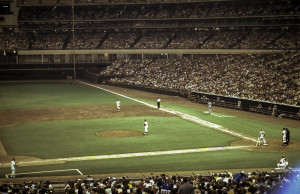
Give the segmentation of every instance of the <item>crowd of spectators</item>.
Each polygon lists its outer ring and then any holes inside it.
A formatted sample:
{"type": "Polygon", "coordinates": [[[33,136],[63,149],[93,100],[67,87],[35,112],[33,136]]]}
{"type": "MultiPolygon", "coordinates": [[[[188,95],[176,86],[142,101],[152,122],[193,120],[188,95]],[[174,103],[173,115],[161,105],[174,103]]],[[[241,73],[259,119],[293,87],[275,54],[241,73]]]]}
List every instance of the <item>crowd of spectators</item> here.
{"type": "MultiPolygon", "coordinates": [[[[238,3],[228,1],[220,2],[210,2],[175,4],[146,4],[142,5],[138,4],[134,5],[116,5],[112,6],[108,5],[78,6],[75,7],[75,20],[107,20],[114,19],[112,20],[121,19],[155,19],[178,18],[192,18],[215,17],[230,17],[253,16],[285,15],[292,14],[296,14],[300,12],[300,7],[297,0],[291,0],[287,1],[283,0],[277,0],[275,1],[257,2],[250,3],[247,1],[242,1],[238,3]]],[[[21,21],[26,21],[71,20],[72,18],[72,11],[71,6],[37,7],[36,8],[32,7],[22,6],[20,10],[19,19],[21,21]]]]}
{"type": "Polygon", "coordinates": [[[102,31],[95,31],[89,30],[91,31],[76,31],[74,34],[74,48],[72,44],[73,40],[73,36],[71,34],[68,42],[67,40],[67,45],[66,49],[88,49],[96,49],[98,48],[100,43],[105,36],[105,33],[102,31]]]}
{"type": "Polygon", "coordinates": [[[44,181],[41,181],[37,182],[31,182],[19,184],[14,184],[13,182],[9,183],[4,183],[0,182],[0,193],[5,193],[9,194],[14,193],[46,193],[44,194],[54,193],[54,189],[52,185],[49,181],[43,182],[44,181]]]}
{"type": "Polygon", "coordinates": [[[0,33],[0,48],[7,51],[20,50],[27,50],[29,47],[29,41],[30,39],[28,34],[26,33],[19,33],[7,32],[3,32],[5,33],[0,33]]]}
{"type": "Polygon", "coordinates": [[[53,21],[70,20],[72,17],[72,9],[69,7],[63,7],[65,6],[59,7],[61,6],[55,7],[43,6],[33,7],[29,7],[25,6],[27,7],[21,7],[19,11],[18,20],[19,21],[28,21],[26,22],[32,21],[30,22],[36,21],[34,22],[43,21],[53,21]]]}
{"type": "Polygon", "coordinates": [[[251,99],[280,103],[291,104],[295,105],[300,101],[299,84],[297,80],[298,72],[293,70],[296,68],[295,62],[300,60],[299,54],[295,53],[287,53],[285,54],[279,53],[277,54],[255,54],[233,55],[202,55],[196,59],[184,58],[180,60],[176,59],[161,59],[127,60],[121,59],[116,61],[110,66],[99,74],[102,76],[109,77],[109,82],[119,84],[135,85],[135,86],[187,93],[190,91],[194,91],[251,99]]]}
{"type": "Polygon", "coordinates": [[[42,32],[34,33],[33,37],[31,40],[31,46],[33,50],[50,50],[63,49],[63,46],[66,39],[68,35],[67,33],[58,33],[55,31],[51,31],[53,32],[42,32]]]}
{"type": "MultiPolygon", "coordinates": [[[[261,30],[255,31],[233,30],[218,30],[208,29],[204,30],[192,29],[187,30],[173,31],[155,31],[151,30],[145,31],[136,31],[136,32],[120,30],[109,31],[97,30],[76,30],[74,34],[75,49],[134,49],[160,49],[164,48],[171,49],[266,49],[295,50],[300,48],[300,33],[296,30],[261,30]]],[[[32,49],[49,49],[53,50],[72,49],[73,34],[72,31],[52,30],[47,31],[21,32],[18,33],[8,32],[0,32],[1,47],[5,50],[25,50],[29,49],[31,44],[32,49]]]]}
{"type": "Polygon", "coordinates": [[[134,48],[151,49],[159,49],[164,48],[169,40],[169,39],[171,36],[170,32],[153,32],[151,31],[147,33],[134,45],[134,48]]]}
{"type": "Polygon", "coordinates": [[[172,40],[168,46],[167,47],[167,48],[172,49],[194,49],[198,48],[203,44],[204,40],[205,40],[209,37],[211,33],[208,31],[203,31],[192,30],[188,31],[182,31],[175,33],[175,34],[172,40]]]}
{"type": "MultiPolygon", "coordinates": [[[[246,37],[247,32],[235,31],[217,31],[213,32],[209,32],[212,34],[211,38],[206,41],[201,47],[201,48],[206,49],[223,49],[234,48],[235,45],[240,44],[237,42],[241,41],[241,39],[246,37]]],[[[253,43],[249,41],[249,44],[253,43]]],[[[258,40],[254,41],[257,42],[258,42],[258,40]]],[[[259,44],[255,45],[258,46],[259,44]]],[[[252,33],[255,34],[257,33],[252,33]]]]}
{"type": "MultiPolygon", "coordinates": [[[[258,30],[254,28],[249,27],[245,29],[232,27],[224,28],[201,28],[193,27],[194,18],[213,17],[232,17],[264,15],[280,15],[285,14],[292,15],[300,12],[300,5],[294,0],[285,1],[281,0],[279,1],[257,2],[250,4],[227,2],[213,2],[170,4],[120,5],[105,5],[75,6],[74,10],[75,44],[74,49],[126,49],[130,48],[145,49],[157,49],[161,48],[178,49],[193,49],[197,48],[208,49],[299,49],[300,38],[298,29],[291,29],[284,27],[275,29],[270,27],[258,30]],[[133,32],[128,29],[133,28],[141,28],[151,26],[157,28],[167,26],[171,26],[178,27],[178,20],[171,20],[174,18],[189,18],[189,20],[181,20],[190,27],[186,29],[164,30],[152,30],[140,29],[133,32]],[[105,28],[113,28],[129,28],[126,30],[110,29],[107,34],[105,28]],[[153,19],[165,19],[163,20],[153,21],[153,19]],[[119,22],[124,20],[128,21],[127,23],[119,22]]],[[[49,49],[72,49],[72,37],[73,21],[72,6],[21,6],[19,10],[18,18],[20,33],[4,32],[0,33],[0,40],[1,47],[5,50],[49,49]]],[[[214,20],[206,22],[204,23],[214,22],[214,20]]]]}
{"type": "Polygon", "coordinates": [[[139,33],[127,32],[117,32],[113,33],[110,33],[106,39],[101,46],[100,49],[128,49],[132,47],[134,43],[135,40],[139,37],[139,33]]]}
{"type": "Polygon", "coordinates": [[[300,13],[300,8],[299,3],[295,0],[284,1],[280,0],[278,1],[250,1],[228,1],[184,3],[138,4],[101,5],[92,3],[89,5],[78,5],[74,6],[74,13],[71,5],[63,4],[59,4],[52,6],[20,6],[18,20],[20,29],[26,30],[43,29],[66,29],[70,30],[74,27],[76,29],[103,29],[108,28],[112,29],[121,28],[151,28],[198,27],[200,26],[213,27],[217,25],[230,27],[232,25],[261,26],[259,25],[269,26],[273,24],[277,25],[280,24],[284,26],[293,24],[297,26],[299,18],[293,16],[300,13]]]}
{"type": "MultiPolygon", "coordinates": [[[[300,182],[299,172],[290,171],[286,171],[278,173],[273,171],[269,173],[265,171],[247,172],[242,171],[235,173],[228,172],[222,173],[211,173],[208,175],[193,174],[192,176],[168,175],[164,174],[158,175],[152,175],[148,177],[138,178],[121,177],[95,178],[90,176],[83,180],[79,179],[73,181],[69,181],[65,183],[64,193],[86,193],[90,194],[94,193],[107,194],[112,194],[125,193],[131,194],[135,193],[140,194],[154,194],[159,193],[164,194],[187,193],[219,193],[223,194],[232,193],[283,193],[288,190],[296,192],[299,191],[299,180],[300,182]],[[186,188],[190,188],[190,192],[186,192],[186,188]]],[[[37,183],[32,182],[20,184],[9,183],[11,184],[0,183],[0,192],[7,193],[55,193],[59,191],[52,188],[53,187],[50,182],[43,183],[42,181],[37,183]]],[[[60,188],[59,192],[63,192],[60,188]]]]}
{"type": "Polygon", "coordinates": [[[295,186],[299,181],[299,177],[293,178],[298,173],[288,172],[290,173],[275,174],[264,172],[255,173],[255,172],[245,174],[243,171],[235,174],[229,173],[219,173],[208,175],[210,176],[194,175],[189,177],[177,176],[170,176],[163,174],[159,176],[153,176],[142,178],[137,181],[130,181],[124,177],[122,178],[115,178],[111,177],[106,179],[84,181],[78,180],[69,182],[66,187],[66,193],[82,193],[127,193],[149,193],[147,194],[162,193],[168,194],[177,193],[184,193],[182,185],[186,184],[190,185],[192,193],[260,193],[276,191],[277,189],[281,191],[291,186],[295,186]]]}
{"type": "Polygon", "coordinates": [[[279,35],[285,33],[282,31],[270,31],[266,32],[258,31],[254,33],[249,33],[244,37],[246,38],[242,39],[240,43],[234,46],[234,48],[243,49],[247,49],[252,48],[256,49],[263,48],[267,48],[269,43],[271,43],[271,41],[276,41],[279,35]]]}
{"type": "Polygon", "coordinates": [[[298,49],[300,44],[300,32],[298,31],[287,31],[280,37],[272,44],[271,44],[266,48],[275,49],[298,49]]]}

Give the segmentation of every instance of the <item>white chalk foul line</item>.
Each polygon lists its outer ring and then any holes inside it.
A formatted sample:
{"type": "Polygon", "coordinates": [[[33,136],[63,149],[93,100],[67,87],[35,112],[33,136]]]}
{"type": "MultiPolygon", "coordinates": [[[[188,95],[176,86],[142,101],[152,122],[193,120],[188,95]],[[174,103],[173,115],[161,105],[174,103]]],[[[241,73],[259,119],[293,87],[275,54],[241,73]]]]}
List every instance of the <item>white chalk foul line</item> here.
{"type": "MultiPolygon", "coordinates": [[[[17,176],[17,175],[21,175],[36,174],[48,173],[59,172],[73,171],[77,171],[80,175],[84,175],[78,170],[80,169],[65,169],[63,170],[59,170],[43,171],[33,172],[21,173],[14,174],[17,176]]],[[[6,174],[7,175],[5,175],[7,179],[8,177],[12,175],[10,174],[6,174]]],[[[19,163],[21,163],[20,161],[19,163]]]]}
{"type": "MultiPolygon", "coordinates": [[[[91,156],[73,157],[65,158],[45,159],[37,160],[33,161],[19,162],[19,166],[28,164],[30,165],[35,164],[41,165],[43,164],[56,163],[68,162],[81,161],[85,161],[109,159],[129,158],[134,157],[156,156],[163,155],[183,154],[186,153],[195,153],[204,152],[215,151],[228,150],[243,149],[252,147],[256,147],[254,146],[228,146],[226,147],[221,147],[201,148],[191,149],[173,150],[163,151],[149,152],[133,153],[121,154],[105,155],[91,156]]],[[[81,175],[82,173],[77,169],[68,169],[66,170],[57,170],[57,172],[60,171],[64,171],[77,170],[81,175]]],[[[40,172],[34,172],[31,174],[35,173],[50,172],[55,172],[53,171],[42,171],[40,172]]],[[[5,166],[9,166],[11,164],[6,162],[5,166]]]]}
{"type": "MultiPolygon", "coordinates": [[[[221,118],[231,118],[236,116],[224,115],[220,115],[215,113],[211,113],[210,115],[215,116],[221,118]]],[[[205,114],[209,114],[209,111],[204,111],[205,114]]]]}
{"type": "MultiPolygon", "coordinates": [[[[204,126],[218,130],[243,139],[249,140],[254,142],[258,142],[257,141],[255,138],[246,136],[242,134],[236,132],[225,128],[222,126],[203,120],[197,117],[186,114],[181,112],[163,108],[160,108],[161,111],[163,111],[176,115],[180,116],[181,118],[195,122],[203,126],[204,126]]],[[[134,101],[145,105],[154,108],[158,108],[155,106],[142,101],[120,94],[92,84],[77,80],[80,83],[87,85],[106,91],[123,97],[134,101]]]]}

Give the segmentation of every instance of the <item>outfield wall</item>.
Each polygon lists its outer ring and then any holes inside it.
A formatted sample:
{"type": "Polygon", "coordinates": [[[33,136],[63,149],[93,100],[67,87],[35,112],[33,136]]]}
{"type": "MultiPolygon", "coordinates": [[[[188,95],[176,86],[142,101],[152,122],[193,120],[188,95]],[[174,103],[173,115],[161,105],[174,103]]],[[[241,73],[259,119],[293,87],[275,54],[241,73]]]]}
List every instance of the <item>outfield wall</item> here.
{"type": "Polygon", "coordinates": [[[285,104],[275,103],[263,101],[253,100],[240,98],[227,96],[217,95],[207,93],[195,92],[190,92],[188,95],[188,99],[193,102],[207,104],[210,100],[214,105],[218,106],[228,108],[241,110],[246,111],[254,112],[262,114],[271,115],[275,117],[288,118],[293,119],[300,120],[300,106],[294,106],[285,104]]]}

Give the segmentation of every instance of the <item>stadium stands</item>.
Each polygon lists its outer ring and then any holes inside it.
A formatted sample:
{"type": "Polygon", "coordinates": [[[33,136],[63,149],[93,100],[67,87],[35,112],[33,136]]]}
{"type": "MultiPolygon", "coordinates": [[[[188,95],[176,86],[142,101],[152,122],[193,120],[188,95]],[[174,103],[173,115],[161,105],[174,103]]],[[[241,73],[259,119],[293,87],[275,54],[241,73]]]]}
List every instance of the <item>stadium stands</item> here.
{"type": "Polygon", "coordinates": [[[182,93],[189,91],[196,91],[252,99],[290,104],[296,104],[299,100],[299,94],[298,86],[294,78],[299,72],[293,71],[294,61],[298,61],[300,56],[294,53],[288,53],[286,54],[260,54],[238,55],[205,55],[193,60],[187,58],[180,60],[162,59],[150,60],[127,60],[125,63],[123,59],[115,62],[100,74],[107,77],[110,76],[110,82],[119,84],[136,85],[143,87],[152,88],[175,91],[182,93]]]}
{"type": "Polygon", "coordinates": [[[171,175],[163,174],[140,178],[139,177],[131,178],[123,176],[124,177],[115,177],[99,178],[91,176],[79,179],[66,181],[40,181],[36,182],[32,181],[20,183],[0,183],[0,192],[5,193],[72,193],[150,193],[163,193],[171,194],[178,193],[180,187],[183,183],[183,179],[187,179],[188,183],[192,185],[195,193],[269,193],[283,193],[287,191],[299,191],[300,188],[299,183],[299,172],[297,171],[286,170],[279,172],[273,170],[270,172],[265,171],[247,172],[242,171],[235,173],[228,172],[216,173],[211,173],[208,175],[194,174],[189,176],[171,175]]]}
{"type": "MultiPolygon", "coordinates": [[[[75,46],[74,44],[75,49],[97,49],[99,45],[103,38],[104,38],[105,34],[104,32],[98,31],[87,30],[85,31],[77,31],[75,32],[74,41],[75,46]]],[[[69,38],[70,39],[65,39],[66,45],[67,43],[67,48],[65,49],[73,49],[72,44],[72,40],[73,42],[71,35],[68,33],[70,35],[69,38]]]]}
{"type": "MultiPolygon", "coordinates": [[[[135,32],[113,31],[107,31],[107,36],[104,38],[104,30],[79,30],[75,32],[75,39],[82,44],[78,49],[95,49],[97,45],[95,42],[100,43],[101,39],[105,38],[100,48],[103,49],[130,49],[134,48],[145,49],[159,49],[163,48],[174,49],[243,49],[263,49],[286,50],[294,50],[299,49],[299,32],[294,30],[286,31],[268,31],[264,30],[256,31],[230,30],[218,31],[200,31],[182,30],[178,32],[172,32],[166,31],[158,32],[151,30],[146,31],[143,33],[140,31],[135,32]]],[[[0,34],[2,40],[6,41],[2,48],[5,50],[24,50],[29,48],[29,43],[38,44],[35,36],[32,36],[32,32],[21,31],[20,33],[4,32],[0,34]]],[[[67,30],[52,30],[42,31],[38,30],[36,34],[48,44],[54,44],[66,41],[69,46],[71,39],[66,39],[66,34],[72,35],[71,31],[67,30]]],[[[50,48],[54,50],[62,50],[61,44],[59,44],[50,48]]],[[[46,45],[45,48],[40,49],[46,49],[46,45]]]]}
{"type": "MultiPolygon", "coordinates": [[[[116,1],[74,0],[74,11],[69,0],[54,0],[50,1],[38,0],[19,0],[18,27],[18,32],[4,30],[0,34],[1,49],[8,52],[23,50],[92,50],[99,49],[104,51],[108,49],[151,49],[155,51],[159,49],[185,49],[193,51],[195,49],[213,49],[208,56],[203,54],[184,56],[172,50],[175,56],[169,57],[165,50],[161,56],[152,58],[139,53],[137,61],[131,60],[132,56],[108,55],[108,62],[115,62],[103,72],[98,73],[102,76],[110,76],[110,82],[147,87],[186,93],[192,90],[230,96],[295,105],[299,102],[299,52],[299,20],[300,6],[297,0],[281,1],[219,1],[195,2],[171,0],[165,1],[148,0],[146,5],[144,0],[130,1],[132,0],[116,1]],[[230,49],[227,54],[241,49],[246,54],[248,49],[261,51],[263,53],[244,55],[220,55],[222,49],[230,49]],[[275,50],[277,54],[263,54],[264,49],[271,53],[275,50]],[[115,69],[114,74],[109,74],[111,69],[115,69]],[[123,62],[123,58],[127,58],[127,62],[123,62]]],[[[77,55],[76,63],[97,62],[89,52],[84,61],[77,55]]],[[[19,62],[25,62],[26,57],[21,56],[19,62]]],[[[63,60],[71,64],[74,60],[63,60]]],[[[69,55],[64,58],[69,59],[69,55]]]]}
{"type": "Polygon", "coordinates": [[[100,49],[126,49],[131,48],[134,42],[138,37],[140,35],[137,33],[125,32],[119,33],[121,32],[111,32],[113,33],[109,33],[109,34],[103,43],[100,47],[100,49]]]}

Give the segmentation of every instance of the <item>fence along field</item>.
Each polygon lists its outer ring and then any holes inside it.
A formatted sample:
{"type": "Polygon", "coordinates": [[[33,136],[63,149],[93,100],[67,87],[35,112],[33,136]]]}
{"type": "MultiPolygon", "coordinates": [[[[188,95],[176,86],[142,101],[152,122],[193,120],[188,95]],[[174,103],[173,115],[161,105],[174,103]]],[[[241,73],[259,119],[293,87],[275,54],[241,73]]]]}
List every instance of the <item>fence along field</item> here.
{"type": "MultiPolygon", "coordinates": [[[[227,128],[222,131],[222,125],[213,123],[212,116],[205,115],[204,110],[198,109],[198,116],[193,115],[196,110],[187,111],[187,107],[174,106],[173,101],[168,102],[170,97],[161,95],[163,108],[159,111],[155,107],[156,94],[145,93],[139,100],[125,96],[121,96],[116,93],[112,94],[96,88],[77,83],[72,85],[64,83],[30,83],[29,86],[14,84],[3,87],[9,90],[6,94],[9,99],[0,99],[7,102],[5,107],[1,107],[4,116],[1,129],[1,139],[8,154],[6,161],[2,161],[3,167],[7,164],[13,155],[22,160],[18,169],[19,176],[29,176],[23,173],[49,170],[56,171],[70,169],[77,169],[84,174],[123,172],[131,172],[189,170],[270,167],[275,166],[280,154],[276,152],[271,152],[265,148],[255,148],[256,137],[227,128]],[[142,122],[145,116],[150,118],[149,125],[150,135],[146,137],[139,135],[131,137],[116,138],[112,137],[106,138],[99,137],[94,134],[100,131],[116,131],[143,132],[142,122]],[[10,113],[17,110],[17,115],[22,115],[15,124],[9,123],[3,126],[3,121],[14,114],[4,114],[8,109],[10,113]],[[121,114],[117,114],[115,101],[118,97],[121,101],[121,114]],[[237,143],[243,141],[248,150],[241,150],[240,143],[230,147],[233,142],[237,143]],[[26,139],[30,142],[37,142],[37,146],[30,147],[26,142],[19,139],[26,139]],[[114,156],[130,154],[132,157],[118,159],[114,156]],[[108,155],[112,159],[99,160],[103,155],[108,155]],[[58,146],[51,150],[49,144],[58,146]],[[16,109],[16,104],[20,105],[20,109],[16,109]],[[34,139],[32,134],[39,137],[34,139]],[[18,97],[17,103],[13,101],[18,97]],[[9,92],[13,97],[9,97],[9,92]],[[203,127],[204,123],[208,127],[203,127]],[[250,151],[251,149],[259,152],[250,151]]],[[[297,163],[299,151],[292,147],[297,145],[296,140],[294,144],[288,148],[282,148],[277,151],[286,153],[292,165],[297,163]]],[[[290,128],[296,135],[299,128],[290,128]]],[[[11,171],[6,165],[5,173],[6,175],[11,171]]],[[[236,117],[225,117],[221,119],[239,119],[236,117]]],[[[282,126],[273,125],[267,124],[267,126],[278,128],[282,126]]],[[[122,92],[127,93],[126,89],[118,89],[122,92]]],[[[265,125],[266,123],[257,122],[261,125],[265,125]]],[[[224,114],[214,113],[219,116],[224,114]]],[[[138,94],[144,93],[138,90],[138,94]]],[[[181,99],[174,97],[176,101],[181,99]]]]}

